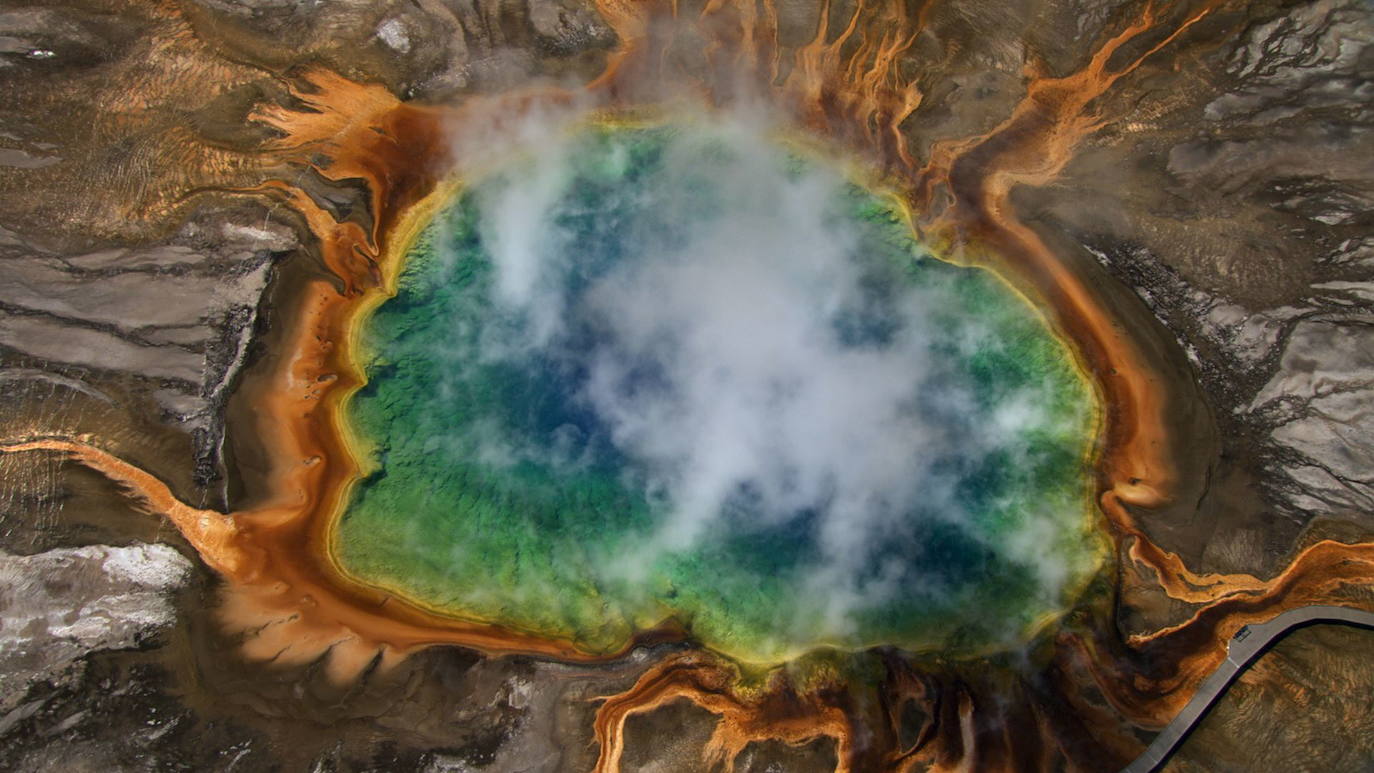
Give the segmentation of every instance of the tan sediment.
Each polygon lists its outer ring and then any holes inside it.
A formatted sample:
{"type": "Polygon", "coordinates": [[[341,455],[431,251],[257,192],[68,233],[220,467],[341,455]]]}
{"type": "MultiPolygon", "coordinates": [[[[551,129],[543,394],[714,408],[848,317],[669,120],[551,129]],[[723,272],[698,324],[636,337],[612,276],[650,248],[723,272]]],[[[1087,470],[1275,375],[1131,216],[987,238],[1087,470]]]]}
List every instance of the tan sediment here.
{"type": "Polygon", "coordinates": [[[614,773],[620,770],[626,720],[632,715],[652,711],[682,697],[719,716],[720,721],[702,753],[707,765],[733,771],[735,760],[749,743],[768,739],[798,745],[823,737],[833,738],[837,746],[837,773],[850,773],[850,721],[841,708],[826,702],[818,689],[798,694],[777,679],[776,684],[743,696],[736,688],[740,678],[731,663],[701,651],[668,657],[642,676],[626,693],[605,698],[595,717],[594,730],[601,749],[595,773],[614,773]]]}
{"type": "MultiPolygon", "coordinates": [[[[1015,186],[1053,182],[1083,140],[1115,117],[1098,113],[1094,101],[1222,5],[1208,1],[1183,14],[1171,5],[1147,3],[1138,17],[1103,42],[1080,71],[1058,78],[1030,73],[1025,97],[1004,122],[986,134],[936,143],[918,168],[900,128],[921,104],[922,92],[897,66],[925,25],[929,1],[912,14],[902,2],[859,3],[841,29],[831,29],[827,3],[812,41],[798,49],[782,83],[775,4],[712,0],[693,23],[715,43],[703,57],[740,62],[805,128],[879,160],[925,236],[1007,277],[1036,301],[1074,349],[1107,409],[1098,467],[1100,511],[1127,559],[1155,576],[1168,596],[1199,606],[1190,620],[1122,643],[1114,631],[1060,637],[1055,662],[1083,662],[1111,707],[1134,723],[1161,723],[1186,701],[1195,685],[1225,654],[1225,640],[1240,626],[1301,604],[1323,601],[1343,584],[1374,578],[1374,546],[1317,542],[1270,581],[1243,574],[1198,574],[1150,541],[1132,514],[1169,501],[1178,475],[1170,455],[1165,387],[1096,291],[1070,269],[1016,213],[1010,195],[1015,186]],[[1164,29],[1163,36],[1126,63],[1112,65],[1118,53],[1164,29]]],[[[188,507],[154,477],[100,450],[95,439],[27,438],[0,447],[0,452],[61,452],[98,471],[128,490],[148,511],[166,516],[225,581],[221,620],[244,636],[244,650],[251,658],[298,663],[329,653],[328,670],[341,680],[429,645],[452,643],[492,653],[525,653],[574,661],[614,658],[581,651],[574,643],[449,617],[350,579],[330,553],[332,527],[358,471],[339,409],[362,379],[348,349],[358,320],[380,301],[409,241],[444,194],[440,187],[454,172],[447,131],[463,132],[466,111],[403,105],[384,89],[317,70],[292,87],[308,111],[265,106],[254,117],[283,133],[263,154],[283,168],[310,167],[330,179],[364,179],[371,193],[371,228],[338,220],[284,177],[250,189],[299,211],[319,242],[319,253],[342,287],[321,281],[304,289],[279,369],[259,388],[259,435],[270,454],[271,481],[254,509],[227,515],[188,507]]],[[[840,770],[858,769],[857,717],[843,707],[843,690],[833,685],[797,692],[782,679],[745,693],[730,661],[706,653],[691,652],[666,658],[623,694],[604,699],[596,718],[600,773],[619,770],[626,718],[684,697],[722,718],[706,752],[712,763],[730,763],[752,740],[775,739],[794,744],[825,736],[836,739],[840,770]]],[[[964,684],[921,685],[912,694],[940,694],[943,723],[910,750],[897,748],[891,732],[864,759],[884,770],[1010,767],[1020,751],[1062,742],[1061,706],[1033,706],[1023,721],[1042,737],[977,734],[982,707],[964,684]]],[[[623,43],[592,87],[593,100],[620,109],[646,72],[671,77],[646,33],[653,15],[676,16],[674,4],[602,0],[598,6],[623,43]]],[[[630,643],[683,637],[683,632],[665,628],[630,643]]],[[[530,95],[512,95],[506,108],[518,112],[530,95]]],[[[1103,745],[1124,750],[1135,741],[1106,740],[1103,745]]],[[[572,101],[571,94],[543,92],[541,97],[572,101]]]]}
{"type": "Polygon", "coordinates": [[[248,559],[237,543],[237,528],[233,520],[220,513],[195,509],[179,501],[164,483],[148,473],[85,442],[63,438],[36,438],[0,445],[0,453],[19,453],[37,451],[55,452],[79,462],[111,479],[146,509],[166,517],[195,547],[207,565],[221,574],[240,573],[245,567],[248,559]]]}

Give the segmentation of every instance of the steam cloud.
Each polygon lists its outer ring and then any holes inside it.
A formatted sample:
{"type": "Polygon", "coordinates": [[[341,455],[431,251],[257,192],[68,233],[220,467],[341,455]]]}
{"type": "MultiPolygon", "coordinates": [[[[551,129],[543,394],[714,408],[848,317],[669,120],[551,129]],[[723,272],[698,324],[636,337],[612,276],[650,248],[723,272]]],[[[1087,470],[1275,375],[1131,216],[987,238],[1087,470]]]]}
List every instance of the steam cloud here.
{"type": "MultiPolygon", "coordinates": [[[[487,361],[539,357],[582,369],[581,385],[568,398],[595,415],[612,445],[633,463],[630,481],[665,513],[656,532],[615,570],[632,578],[666,554],[690,549],[725,529],[768,527],[807,517],[819,555],[802,580],[827,628],[841,635],[852,626],[854,611],[875,608],[899,592],[945,593],[938,579],[912,582],[913,517],[968,524],[953,495],[959,463],[1000,449],[1015,461],[1024,431],[1049,422],[1033,394],[1009,395],[991,421],[974,421],[973,394],[949,377],[949,365],[931,352],[932,313],[951,304],[938,287],[875,287],[854,255],[862,246],[855,225],[835,210],[846,181],[824,167],[789,168],[763,125],[739,119],[678,135],[666,149],[658,182],[646,191],[656,212],[670,213],[668,229],[648,222],[619,222],[616,227],[637,230],[642,252],[594,269],[579,261],[570,192],[575,144],[558,131],[544,132],[520,173],[486,184],[479,199],[479,234],[495,266],[494,299],[516,323],[500,326],[482,342],[487,361]]],[[[1068,569],[1043,548],[1053,539],[1054,519],[1044,513],[997,547],[1000,554],[1034,568],[1048,598],[1057,594],[1068,569]]],[[[481,453],[489,460],[539,457],[548,462],[576,460],[581,439],[566,428],[541,448],[512,449],[492,437],[481,453]]],[[[988,332],[972,322],[960,327],[957,346],[968,354],[987,344],[988,332]]]]}

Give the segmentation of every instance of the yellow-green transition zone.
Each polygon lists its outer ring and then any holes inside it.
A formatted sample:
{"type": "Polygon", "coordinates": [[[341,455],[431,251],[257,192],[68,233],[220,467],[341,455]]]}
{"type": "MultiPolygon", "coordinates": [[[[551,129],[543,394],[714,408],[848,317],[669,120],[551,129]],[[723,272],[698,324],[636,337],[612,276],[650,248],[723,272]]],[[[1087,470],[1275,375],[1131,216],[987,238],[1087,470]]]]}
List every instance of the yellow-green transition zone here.
{"type": "Polygon", "coordinates": [[[929,257],[888,202],[738,126],[645,129],[593,128],[556,139],[468,189],[428,227],[407,257],[396,291],[363,326],[366,384],[352,399],[345,418],[371,458],[337,530],[337,555],[350,574],[463,617],[574,640],[590,652],[615,650],[637,631],[673,616],[706,645],[749,660],[777,660],[820,645],[971,649],[1012,643],[1066,603],[1101,562],[1103,548],[1088,515],[1088,468],[1095,421],[1093,398],[1063,347],[1022,299],[986,271],[956,267],[929,257]]]}

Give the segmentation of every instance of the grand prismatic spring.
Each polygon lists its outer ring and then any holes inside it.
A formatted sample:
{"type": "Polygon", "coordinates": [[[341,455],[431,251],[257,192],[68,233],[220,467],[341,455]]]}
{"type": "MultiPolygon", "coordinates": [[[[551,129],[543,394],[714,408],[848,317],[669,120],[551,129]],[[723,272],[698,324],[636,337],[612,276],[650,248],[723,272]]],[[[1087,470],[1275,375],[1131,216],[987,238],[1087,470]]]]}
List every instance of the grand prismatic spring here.
{"type": "Polygon", "coordinates": [[[488,773],[913,773],[929,771],[1366,771],[1374,758],[1374,635],[1355,626],[1374,618],[1374,321],[1373,153],[1374,14],[1366,0],[499,0],[29,0],[0,9],[0,706],[0,770],[447,770],[488,773]]]}
{"type": "Polygon", "coordinates": [[[407,256],[394,296],[364,321],[359,346],[368,380],[345,410],[366,462],[337,532],[336,550],[347,572],[443,611],[571,640],[590,652],[616,652],[638,631],[673,617],[706,646],[749,660],[771,662],[820,645],[858,647],[885,644],[966,652],[1017,640],[1060,609],[1102,560],[1103,544],[1090,513],[1088,468],[1096,417],[1091,390],[1030,305],[986,270],[949,266],[926,253],[891,203],[738,127],[590,129],[554,142],[470,187],[427,228],[407,256]]]}

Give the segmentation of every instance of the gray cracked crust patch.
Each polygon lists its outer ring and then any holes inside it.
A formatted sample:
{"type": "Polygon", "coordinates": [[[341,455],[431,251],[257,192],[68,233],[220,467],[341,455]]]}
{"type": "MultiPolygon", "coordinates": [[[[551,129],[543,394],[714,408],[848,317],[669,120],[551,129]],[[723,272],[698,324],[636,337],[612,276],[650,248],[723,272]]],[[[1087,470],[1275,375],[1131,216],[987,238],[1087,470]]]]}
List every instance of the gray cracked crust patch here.
{"type": "Polygon", "coordinates": [[[177,619],[172,594],[189,579],[193,564],[169,545],[140,544],[122,547],[100,545],[57,549],[29,556],[0,554],[0,674],[0,737],[37,706],[20,703],[27,690],[38,681],[54,683],[76,678],[83,658],[94,652],[138,647],[177,619]]]}

